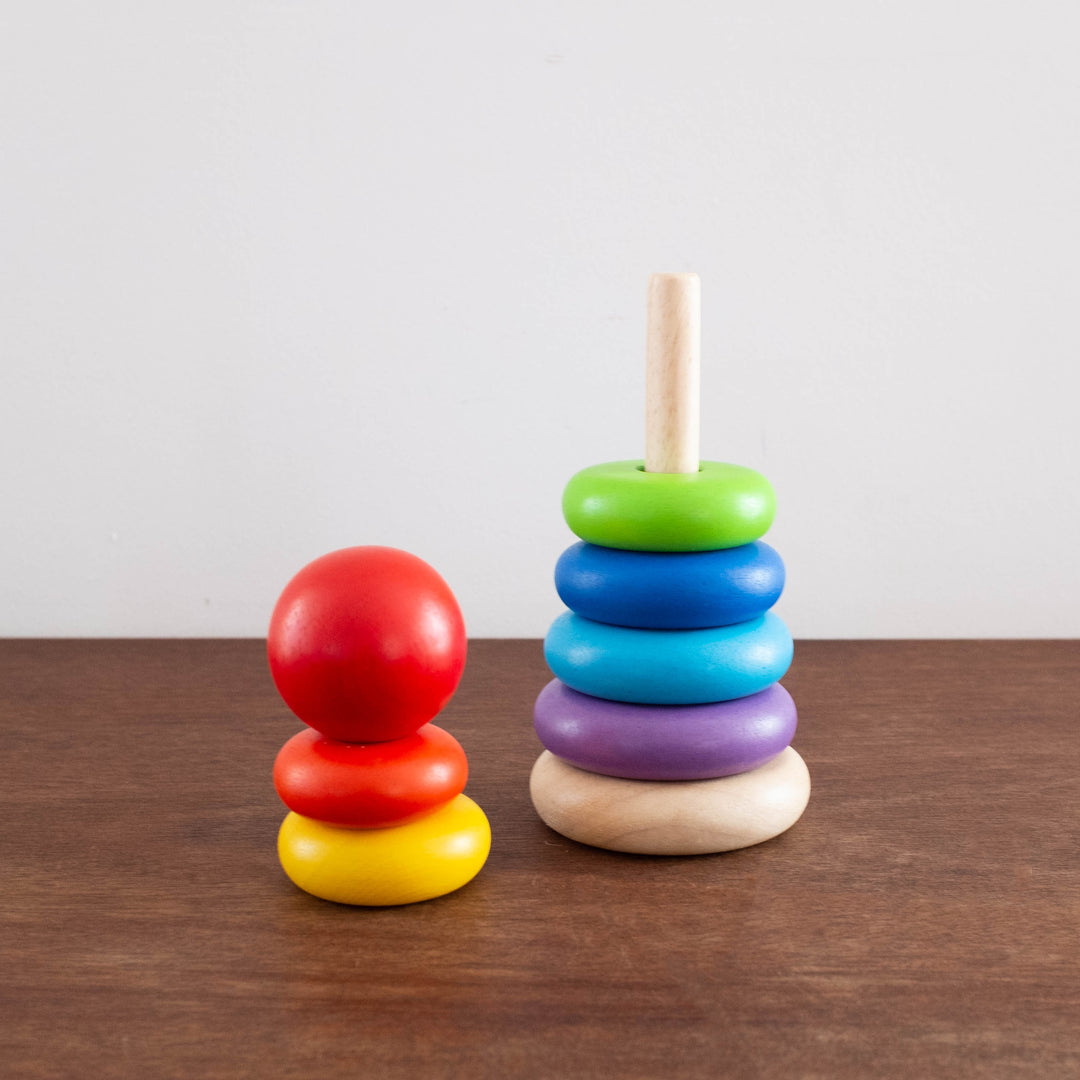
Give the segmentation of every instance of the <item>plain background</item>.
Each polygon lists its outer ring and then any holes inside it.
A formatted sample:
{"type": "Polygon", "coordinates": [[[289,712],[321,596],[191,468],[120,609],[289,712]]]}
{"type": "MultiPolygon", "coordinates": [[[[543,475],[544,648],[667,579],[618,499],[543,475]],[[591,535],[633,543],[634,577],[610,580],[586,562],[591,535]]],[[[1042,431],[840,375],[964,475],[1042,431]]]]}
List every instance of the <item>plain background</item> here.
{"type": "Polygon", "coordinates": [[[550,579],[554,560],[572,539],[559,516],[562,485],[581,466],[642,454],[644,287],[651,270],[697,270],[704,288],[703,456],[761,468],[778,489],[780,512],[769,538],[788,562],[789,586],[779,609],[797,637],[1074,636],[1080,632],[1078,453],[1080,238],[1080,11],[1074,3],[425,3],[215,3],[4,4],[0,18],[0,494],[0,633],[8,635],[263,635],[275,596],[300,565],[332,548],[373,542],[407,548],[434,564],[457,592],[472,636],[540,636],[560,607],[550,579]]]}

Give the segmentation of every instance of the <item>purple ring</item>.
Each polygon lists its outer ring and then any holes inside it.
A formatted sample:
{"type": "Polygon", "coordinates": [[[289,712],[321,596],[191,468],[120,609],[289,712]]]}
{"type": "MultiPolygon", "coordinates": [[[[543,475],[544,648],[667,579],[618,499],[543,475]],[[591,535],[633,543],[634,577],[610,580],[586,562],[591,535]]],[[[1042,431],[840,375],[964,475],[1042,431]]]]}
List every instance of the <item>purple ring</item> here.
{"type": "Polygon", "coordinates": [[[593,697],[573,690],[556,678],[543,689],[535,702],[534,727],[544,747],[568,763],[595,773],[631,779],[654,780],[687,780],[712,778],[750,771],[781,752],[791,741],[798,721],[793,699],[778,682],[750,696],[721,702],[679,706],[630,704],[593,697]]]}

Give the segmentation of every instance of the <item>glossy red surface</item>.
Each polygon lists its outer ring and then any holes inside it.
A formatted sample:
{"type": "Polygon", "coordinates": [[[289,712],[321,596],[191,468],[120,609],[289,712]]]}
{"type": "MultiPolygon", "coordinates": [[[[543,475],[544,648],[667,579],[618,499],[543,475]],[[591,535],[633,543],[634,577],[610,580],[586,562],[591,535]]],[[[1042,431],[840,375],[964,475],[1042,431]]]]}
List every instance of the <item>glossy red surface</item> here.
{"type": "Polygon", "coordinates": [[[359,743],[395,739],[411,734],[438,714],[456,689],[466,661],[466,635],[461,612],[447,583],[422,559],[398,549],[371,546],[347,548],[324,555],[301,569],[286,586],[273,611],[268,636],[268,656],[273,679],[285,703],[305,724],[335,739],[359,743]]]}
{"type": "Polygon", "coordinates": [[[438,808],[463,792],[467,778],[468,767],[464,750],[453,736],[435,725],[427,723],[414,734],[395,740],[363,744],[339,742],[308,728],[289,739],[277,755],[274,767],[274,784],[284,804],[303,816],[338,825],[367,828],[400,824],[438,808]]]}

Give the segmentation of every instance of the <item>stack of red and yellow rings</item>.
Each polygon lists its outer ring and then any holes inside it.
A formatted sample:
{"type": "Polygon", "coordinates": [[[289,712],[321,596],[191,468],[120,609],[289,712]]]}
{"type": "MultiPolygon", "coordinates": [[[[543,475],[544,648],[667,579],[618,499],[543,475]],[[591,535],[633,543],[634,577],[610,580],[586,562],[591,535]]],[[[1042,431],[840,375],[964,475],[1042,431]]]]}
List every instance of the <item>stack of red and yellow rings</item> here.
{"type": "Polygon", "coordinates": [[[284,871],[297,886],[323,899],[358,905],[396,905],[429,899],[456,890],[474,877],[487,860],[491,833],[483,810],[463,793],[468,771],[465,754],[455,737],[429,721],[450,701],[465,664],[466,636],[460,610],[447,584],[428,564],[406,552],[384,547],[354,547],[328,554],[307,565],[290,581],[273,610],[267,650],[274,682],[286,703],[309,728],[286,741],[274,764],[274,784],[289,811],[279,831],[278,852],[284,871]]]}
{"type": "Polygon", "coordinates": [[[646,472],[642,461],[623,461],[586,468],[571,479],[562,498],[565,521],[582,540],[564,552],[556,567],[556,588],[570,610],[555,620],[545,640],[545,658],[556,677],[539,695],[533,718],[545,750],[533,768],[530,793],[545,823],[571,839],[611,850],[651,854],[701,854],[750,846],[780,834],[799,819],[809,799],[809,775],[801,758],[790,745],[797,721],[794,703],[779,682],[792,661],[793,643],[785,624],[771,610],[784,586],[784,567],[777,553],[760,539],[772,524],[776,504],[772,487],[760,473],[738,466],[704,461],[696,473],[646,472]]]}

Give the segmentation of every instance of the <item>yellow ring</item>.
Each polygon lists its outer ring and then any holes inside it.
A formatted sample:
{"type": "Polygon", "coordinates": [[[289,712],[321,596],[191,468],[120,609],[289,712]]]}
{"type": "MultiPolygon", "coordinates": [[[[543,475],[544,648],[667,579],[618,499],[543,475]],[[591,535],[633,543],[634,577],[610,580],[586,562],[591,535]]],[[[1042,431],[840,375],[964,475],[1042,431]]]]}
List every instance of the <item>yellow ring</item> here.
{"type": "Polygon", "coordinates": [[[436,811],[408,824],[374,829],[356,829],[331,825],[290,812],[282,823],[278,838],[278,855],[284,871],[296,886],[317,897],[345,904],[369,906],[398,905],[426,900],[454,891],[469,882],[483,866],[490,849],[490,826],[482,809],[466,795],[459,795],[436,811]]]}

